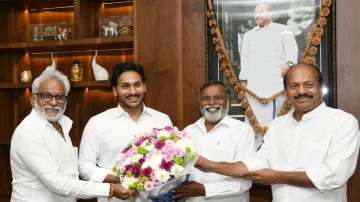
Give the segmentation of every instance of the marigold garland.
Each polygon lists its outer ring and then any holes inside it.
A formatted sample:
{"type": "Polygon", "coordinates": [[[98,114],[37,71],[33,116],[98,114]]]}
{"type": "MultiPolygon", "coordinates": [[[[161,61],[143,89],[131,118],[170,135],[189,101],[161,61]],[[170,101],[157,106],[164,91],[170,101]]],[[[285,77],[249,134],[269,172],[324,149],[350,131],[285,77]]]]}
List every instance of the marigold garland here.
{"type": "MultiPolygon", "coordinates": [[[[220,71],[224,71],[225,76],[227,77],[229,82],[233,87],[234,91],[238,94],[241,104],[245,111],[245,115],[249,118],[249,122],[252,126],[257,135],[259,133],[265,135],[269,127],[266,126],[260,126],[248,101],[246,93],[258,100],[261,104],[266,104],[284,94],[284,90],[279,92],[272,96],[268,98],[262,98],[257,95],[247,88],[241,85],[232,67],[229,57],[225,48],[225,44],[220,31],[218,29],[214,11],[213,12],[213,7],[212,0],[208,0],[208,7],[206,13],[207,18],[209,18],[208,24],[211,28],[211,33],[213,36],[212,41],[216,48],[221,65],[220,71]]],[[[312,31],[309,36],[308,42],[306,47],[302,56],[301,63],[314,64],[316,55],[319,52],[317,47],[321,42],[321,36],[325,33],[323,28],[327,23],[327,18],[331,12],[330,7],[332,4],[332,0],[322,0],[322,6],[320,9],[320,14],[312,31]]],[[[287,99],[286,99],[280,111],[279,116],[286,115],[292,106],[287,99]]]]}

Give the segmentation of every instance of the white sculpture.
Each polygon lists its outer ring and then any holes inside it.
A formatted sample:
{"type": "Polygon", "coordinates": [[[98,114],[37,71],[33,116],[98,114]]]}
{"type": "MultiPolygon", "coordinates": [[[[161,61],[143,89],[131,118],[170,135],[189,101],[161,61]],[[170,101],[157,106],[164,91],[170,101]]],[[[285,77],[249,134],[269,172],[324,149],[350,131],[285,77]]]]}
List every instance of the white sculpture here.
{"type": "Polygon", "coordinates": [[[49,70],[56,70],[56,65],[53,55],[53,53],[51,53],[52,63],[50,67],[49,65],[46,69],[46,71],[49,70]]]}
{"type": "Polygon", "coordinates": [[[92,61],[92,66],[94,74],[96,80],[107,80],[109,79],[109,75],[105,68],[102,67],[96,63],[97,51],[95,51],[95,55],[92,61]]]}
{"type": "Polygon", "coordinates": [[[21,81],[24,82],[30,82],[32,79],[32,75],[30,70],[26,70],[22,72],[21,75],[21,81]]]}

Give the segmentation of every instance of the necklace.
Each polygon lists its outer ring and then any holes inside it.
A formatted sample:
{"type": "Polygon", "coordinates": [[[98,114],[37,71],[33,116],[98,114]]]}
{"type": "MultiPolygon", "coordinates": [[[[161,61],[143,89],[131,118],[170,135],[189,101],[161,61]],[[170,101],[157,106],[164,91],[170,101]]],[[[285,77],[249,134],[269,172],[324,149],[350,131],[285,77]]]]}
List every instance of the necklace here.
{"type": "Polygon", "coordinates": [[[65,136],[62,129],[61,125],[58,123],[56,123],[56,130],[57,130],[64,140],[65,141],[66,141],[65,136]]]}

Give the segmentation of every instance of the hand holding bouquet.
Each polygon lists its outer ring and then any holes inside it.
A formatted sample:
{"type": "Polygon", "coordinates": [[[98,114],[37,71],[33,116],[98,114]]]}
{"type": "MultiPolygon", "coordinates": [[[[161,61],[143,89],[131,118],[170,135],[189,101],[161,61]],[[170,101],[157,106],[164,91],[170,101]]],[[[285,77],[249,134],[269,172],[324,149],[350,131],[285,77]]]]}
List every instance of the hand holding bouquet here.
{"type": "Polygon", "coordinates": [[[113,170],[120,178],[122,184],[125,188],[132,189],[137,189],[145,199],[150,193],[150,197],[154,200],[159,196],[164,194],[168,195],[174,187],[184,182],[187,178],[186,176],[195,163],[195,148],[193,140],[184,132],[172,127],[166,127],[162,129],[153,128],[152,132],[137,134],[131,143],[123,150],[119,160],[113,168],[113,170]]]}

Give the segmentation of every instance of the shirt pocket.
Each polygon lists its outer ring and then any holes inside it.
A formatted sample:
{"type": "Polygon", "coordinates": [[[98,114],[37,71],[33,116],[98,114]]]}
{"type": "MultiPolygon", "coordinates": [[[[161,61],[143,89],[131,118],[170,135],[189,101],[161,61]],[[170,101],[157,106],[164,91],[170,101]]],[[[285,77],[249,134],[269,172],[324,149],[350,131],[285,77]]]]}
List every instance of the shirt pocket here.
{"type": "Polygon", "coordinates": [[[234,157],[234,148],[229,145],[216,145],[216,146],[213,150],[213,161],[218,162],[232,162],[234,157]]]}

